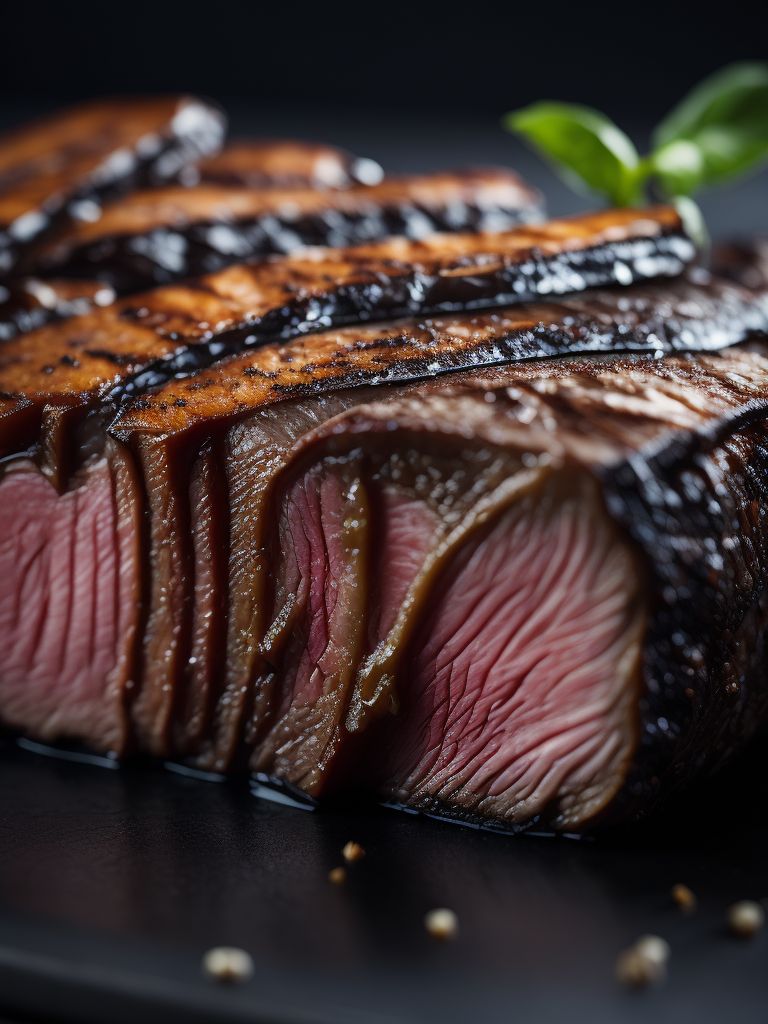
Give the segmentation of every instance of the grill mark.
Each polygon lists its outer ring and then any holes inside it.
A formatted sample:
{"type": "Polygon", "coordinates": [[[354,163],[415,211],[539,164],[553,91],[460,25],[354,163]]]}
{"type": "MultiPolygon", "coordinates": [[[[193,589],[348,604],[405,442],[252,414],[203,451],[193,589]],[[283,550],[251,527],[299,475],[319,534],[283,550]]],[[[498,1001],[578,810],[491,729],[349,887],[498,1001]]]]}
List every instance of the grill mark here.
{"type": "Polygon", "coordinates": [[[26,335],[8,343],[0,350],[0,388],[32,397],[45,393],[49,401],[85,391],[96,400],[105,396],[118,403],[250,348],[362,320],[486,308],[540,298],[542,294],[559,293],[627,280],[678,275],[695,255],[694,247],[682,231],[677,215],[665,207],[650,211],[612,211],[497,235],[434,236],[425,243],[406,243],[401,239],[353,250],[325,250],[319,260],[291,257],[251,267],[235,267],[203,280],[218,293],[195,308],[194,290],[174,285],[26,335]],[[482,261],[483,245],[503,255],[503,269],[485,274],[476,266],[469,278],[441,278],[439,271],[456,264],[463,247],[482,261]],[[136,363],[112,380],[105,379],[103,367],[88,365],[87,351],[103,354],[113,365],[117,356],[134,356],[136,363]],[[409,258],[399,270],[384,271],[389,248],[401,249],[409,258]],[[295,295],[285,286],[311,270],[312,284],[295,295]],[[34,353],[49,360],[43,378],[29,366],[34,353]],[[62,350],[83,363],[77,368],[60,364],[62,350]],[[330,268],[336,278],[331,287],[321,280],[330,268]],[[115,343],[105,346],[97,343],[113,336],[115,343]]]}

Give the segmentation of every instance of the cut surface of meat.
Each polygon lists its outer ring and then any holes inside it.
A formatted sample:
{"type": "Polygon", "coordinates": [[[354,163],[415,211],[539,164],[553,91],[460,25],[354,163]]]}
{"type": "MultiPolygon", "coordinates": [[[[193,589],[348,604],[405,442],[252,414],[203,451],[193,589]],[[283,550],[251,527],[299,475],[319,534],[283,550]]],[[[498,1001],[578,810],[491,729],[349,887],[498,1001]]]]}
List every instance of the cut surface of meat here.
{"type": "Polygon", "coordinates": [[[341,191],[259,189],[203,183],[193,189],[180,186],[134,192],[104,207],[98,219],[72,226],[38,247],[24,264],[28,270],[46,276],[99,279],[124,295],[181,279],[217,271],[233,263],[252,262],[270,255],[290,253],[304,246],[352,246],[399,234],[416,240],[437,232],[506,231],[520,224],[543,220],[541,196],[508,170],[490,169],[389,179],[376,186],[358,186],[341,191]]]}
{"type": "Polygon", "coordinates": [[[595,480],[563,481],[546,474],[534,493],[521,499],[452,562],[436,588],[436,599],[411,647],[400,687],[402,715],[387,719],[367,756],[375,780],[394,801],[428,810],[460,808],[466,816],[524,823],[547,812],[553,825],[564,829],[596,814],[621,787],[637,743],[636,707],[641,685],[640,668],[644,611],[635,556],[601,506],[595,480]]]}
{"type": "Polygon", "coordinates": [[[59,495],[47,478],[27,459],[11,463],[0,481],[0,573],[4,581],[0,598],[0,642],[3,651],[0,696],[5,721],[43,739],[74,737],[101,749],[124,753],[128,739],[123,703],[135,677],[133,650],[139,629],[139,564],[138,483],[126,455],[117,452],[84,468],[70,490],[59,495]]]}
{"type": "Polygon", "coordinates": [[[151,98],[118,98],[90,102],[51,115],[5,134],[0,141],[0,274],[8,275],[23,256],[28,245],[53,225],[98,218],[102,201],[136,187],[168,181],[190,162],[218,150],[224,136],[224,117],[218,109],[193,97],[171,96],[151,98]]]}
{"type": "MultiPolygon", "coordinates": [[[[0,664],[0,716],[34,735],[80,739],[97,749],[134,750],[222,773],[252,770],[317,798],[343,789],[373,788],[389,801],[460,820],[514,830],[540,824],[572,832],[646,812],[655,801],[722,762],[766,721],[768,698],[763,669],[768,646],[768,442],[766,438],[768,355],[756,320],[731,350],[670,355],[584,352],[384,385],[348,375],[354,337],[340,356],[338,333],[326,343],[344,371],[328,385],[316,360],[314,393],[291,392],[280,366],[300,351],[277,345],[247,402],[177,423],[175,401],[129,405],[115,424],[107,410],[48,405],[41,414],[42,431],[5,466],[0,493],[12,591],[0,641],[12,654],[0,664]],[[95,653],[54,660],[41,654],[66,647],[67,627],[51,607],[51,642],[38,646],[12,624],[35,576],[13,560],[39,547],[44,565],[62,558],[113,507],[111,533],[124,521],[136,558],[112,558],[112,565],[131,565],[131,621],[100,617],[95,653]],[[22,675],[43,697],[27,705],[22,675]],[[131,410],[154,413],[148,424],[129,417],[131,410]],[[32,501],[15,480],[36,483],[32,501]],[[118,464],[131,468],[129,487],[117,474],[118,464]]],[[[728,331],[731,298],[760,311],[760,298],[738,287],[690,280],[640,289],[584,293],[565,304],[538,306],[534,324],[588,325],[649,335],[671,322],[673,334],[728,331]]],[[[6,397],[0,424],[31,415],[25,399],[6,397]]],[[[400,358],[376,328],[377,359],[400,358]]],[[[95,544],[82,557],[83,579],[93,580],[95,544]]],[[[231,362],[211,369],[226,394],[231,362]]]]}

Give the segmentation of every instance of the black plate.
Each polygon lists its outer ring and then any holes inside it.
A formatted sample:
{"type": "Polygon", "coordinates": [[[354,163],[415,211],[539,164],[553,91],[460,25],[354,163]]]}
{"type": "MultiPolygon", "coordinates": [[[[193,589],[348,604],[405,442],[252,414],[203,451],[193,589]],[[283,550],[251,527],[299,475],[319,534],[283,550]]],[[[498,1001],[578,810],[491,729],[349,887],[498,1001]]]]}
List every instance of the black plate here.
{"type": "Polygon", "coordinates": [[[750,942],[732,937],[724,930],[723,913],[733,900],[768,896],[768,819],[765,757],[759,749],[650,826],[592,840],[498,835],[375,807],[308,811],[257,799],[240,783],[216,783],[141,766],[115,770],[43,756],[8,744],[0,752],[0,821],[0,1009],[77,1022],[321,1022],[579,1022],[764,1022],[768,1016],[768,931],[750,942]],[[651,991],[625,992],[612,978],[617,953],[646,931],[663,935],[673,947],[668,980],[651,991]],[[202,979],[199,963],[206,948],[221,944],[241,946],[253,955],[257,974],[243,986],[228,989],[202,979]],[[455,943],[439,944],[422,927],[423,914],[441,905],[458,913],[462,930],[455,943]],[[349,867],[347,884],[337,888],[326,878],[350,838],[365,846],[367,857],[349,867]],[[685,881],[699,896],[698,913],[684,918],[669,899],[670,886],[685,881]]]}

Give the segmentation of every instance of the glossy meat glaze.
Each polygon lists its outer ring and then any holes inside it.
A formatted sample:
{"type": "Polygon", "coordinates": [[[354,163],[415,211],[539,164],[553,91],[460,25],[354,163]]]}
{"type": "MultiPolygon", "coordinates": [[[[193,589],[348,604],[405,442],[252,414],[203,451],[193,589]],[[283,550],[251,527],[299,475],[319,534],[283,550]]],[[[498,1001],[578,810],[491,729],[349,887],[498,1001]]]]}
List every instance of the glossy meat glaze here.
{"type": "Polygon", "coordinates": [[[91,314],[44,327],[0,347],[0,390],[23,394],[40,402],[79,403],[85,395],[110,395],[118,401],[210,364],[214,360],[276,338],[287,338],[342,324],[465,309],[479,309],[567,294],[590,287],[678,276],[697,254],[675,211],[665,206],[642,211],[618,210],[562,219],[496,234],[436,235],[416,242],[398,238],[349,249],[318,249],[249,266],[240,264],[204,278],[124,299],[91,314]]]}
{"type": "Polygon", "coordinates": [[[69,228],[31,252],[22,268],[29,273],[83,278],[96,277],[124,294],[195,275],[213,272],[236,262],[253,261],[272,254],[289,253],[305,245],[349,246],[400,234],[416,240],[438,231],[505,231],[519,224],[542,220],[541,196],[508,170],[482,170],[387,179],[374,186],[360,185],[344,190],[255,188],[203,183],[194,188],[172,187],[135,192],[106,206],[98,219],[69,228]]]}

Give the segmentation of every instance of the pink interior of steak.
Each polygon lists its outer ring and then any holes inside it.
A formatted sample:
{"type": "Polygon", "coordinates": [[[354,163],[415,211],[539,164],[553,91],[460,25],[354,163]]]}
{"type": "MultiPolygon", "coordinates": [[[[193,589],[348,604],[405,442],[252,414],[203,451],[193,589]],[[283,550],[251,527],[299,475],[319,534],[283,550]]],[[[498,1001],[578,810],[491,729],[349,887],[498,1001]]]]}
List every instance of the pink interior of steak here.
{"type": "Polygon", "coordinates": [[[520,450],[435,442],[387,423],[384,434],[368,419],[363,444],[349,448],[340,439],[354,419],[342,416],[325,428],[327,445],[293,469],[272,505],[279,524],[272,537],[273,610],[263,649],[269,668],[255,688],[272,692],[267,732],[253,730],[253,766],[317,794],[339,787],[373,785],[393,799],[415,806],[518,823],[542,814],[559,828],[576,828],[599,813],[623,783],[635,747],[644,607],[634,553],[606,512],[595,477],[571,463],[527,465],[520,450]]]}
{"type": "Polygon", "coordinates": [[[136,462],[116,442],[76,473],[61,494],[30,461],[13,463],[0,482],[0,571],[8,582],[0,600],[0,706],[5,720],[44,738],[73,736],[101,749],[125,750],[127,714],[135,748],[222,771],[252,767],[319,795],[341,788],[371,787],[412,807],[521,824],[539,815],[559,828],[579,828],[594,818],[622,785],[635,747],[645,601],[633,550],[605,510],[598,482],[579,453],[596,450],[594,440],[574,433],[572,450],[546,426],[552,416],[536,395],[528,402],[501,391],[460,396],[441,394],[365,401],[362,391],[308,414],[302,402],[281,417],[258,416],[235,426],[228,441],[205,443],[191,464],[161,438],[144,442],[136,462]],[[139,636],[140,576],[147,573],[143,630],[139,636]],[[127,466],[141,467],[143,486],[137,484],[127,466]]]}
{"type": "Polygon", "coordinates": [[[355,473],[323,473],[321,468],[299,477],[286,493],[279,524],[280,566],[275,595],[275,613],[264,646],[266,661],[278,667],[280,695],[274,727],[256,748],[253,766],[270,770],[313,792],[321,781],[323,768],[341,740],[341,721],[346,705],[346,695],[362,650],[365,623],[366,577],[363,564],[366,553],[362,545],[367,523],[365,487],[355,473]]]}
{"type": "Polygon", "coordinates": [[[435,582],[420,629],[412,642],[399,680],[400,714],[379,724],[372,770],[381,788],[396,800],[428,808],[434,805],[518,823],[543,813],[558,827],[575,827],[595,815],[621,786],[635,743],[634,707],[638,693],[642,611],[633,556],[600,505],[596,484],[588,476],[566,480],[552,476],[539,492],[522,498],[461,547],[435,582]]]}
{"type": "Polygon", "coordinates": [[[0,651],[0,701],[5,721],[45,740],[73,737],[93,744],[97,749],[122,751],[125,741],[123,693],[132,669],[131,657],[138,616],[138,570],[136,522],[127,508],[136,501],[127,467],[103,458],[82,470],[71,488],[61,495],[33,464],[23,459],[13,464],[0,483],[0,651]]]}

